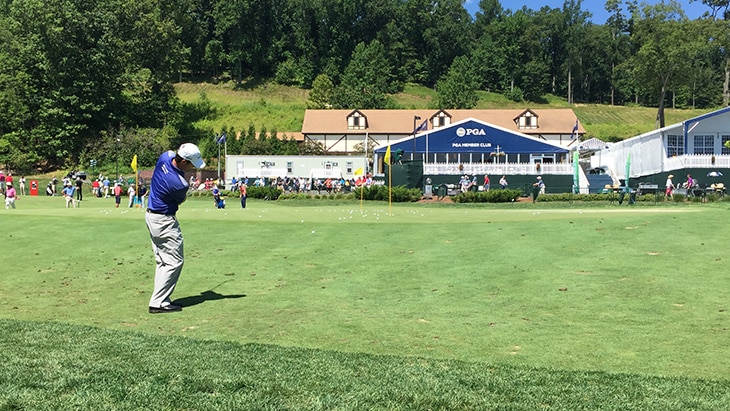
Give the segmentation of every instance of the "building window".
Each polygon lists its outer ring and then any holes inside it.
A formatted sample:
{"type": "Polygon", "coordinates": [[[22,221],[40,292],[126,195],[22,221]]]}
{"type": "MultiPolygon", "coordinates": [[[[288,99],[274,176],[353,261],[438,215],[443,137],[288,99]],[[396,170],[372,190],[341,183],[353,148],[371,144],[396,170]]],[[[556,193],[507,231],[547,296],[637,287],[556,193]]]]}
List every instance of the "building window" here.
{"type": "Polygon", "coordinates": [[[538,117],[534,113],[530,111],[526,111],[516,121],[518,129],[522,130],[527,129],[529,130],[538,128],[538,117]]]}
{"type": "Polygon", "coordinates": [[[348,124],[348,129],[353,130],[362,130],[366,129],[366,122],[367,124],[366,118],[362,114],[358,112],[354,112],[347,118],[348,124]]]}
{"type": "Polygon", "coordinates": [[[346,161],[346,173],[348,174],[352,174],[352,171],[353,163],[348,161],[347,163],[346,161]]]}
{"type": "Polygon", "coordinates": [[[714,135],[694,135],[694,154],[714,154],[714,135]]]}
{"type": "Polygon", "coordinates": [[[730,148],[726,147],[726,143],[730,140],[730,135],[722,135],[721,138],[721,145],[722,143],[721,150],[721,154],[726,155],[730,155],[730,148]]]}
{"type": "Polygon", "coordinates": [[[290,174],[293,172],[293,162],[289,162],[291,161],[287,162],[287,173],[290,174]]]}
{"type": "Polygon", "coordinates": [[[667,135],[667,156],[670,157],[682,155],[684,154],[684,148],[682,142],[682,135],[667,135]]]}
{"type": "Polygon", "coordinates": [[[441,111],[437,114],[437,115],[432,118],[432,122],[433,128],[436,128],[445,126],[450,125],[450,121],[451,119],[447,112],[441,111]]]}

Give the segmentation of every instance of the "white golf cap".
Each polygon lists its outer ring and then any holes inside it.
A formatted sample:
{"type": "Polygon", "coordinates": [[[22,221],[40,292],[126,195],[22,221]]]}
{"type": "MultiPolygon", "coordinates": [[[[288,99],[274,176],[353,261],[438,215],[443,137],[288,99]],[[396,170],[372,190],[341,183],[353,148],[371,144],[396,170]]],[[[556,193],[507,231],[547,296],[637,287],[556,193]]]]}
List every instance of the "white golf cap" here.
{"type": "Polygon", "coordinates": [[[180,146],[177,152],[178,155],[182,158],[189,161],[191,163],[198,169],[205,167],[205,163],[202,158],[199,148],[195,144],[189,143],[185,143],[180,146]]]}

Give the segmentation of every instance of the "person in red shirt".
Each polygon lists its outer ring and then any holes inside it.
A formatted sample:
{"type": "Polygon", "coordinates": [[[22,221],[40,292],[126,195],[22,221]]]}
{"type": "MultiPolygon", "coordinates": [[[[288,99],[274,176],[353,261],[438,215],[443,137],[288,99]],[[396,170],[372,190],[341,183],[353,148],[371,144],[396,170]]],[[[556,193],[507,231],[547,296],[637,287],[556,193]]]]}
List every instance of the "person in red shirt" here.
{"type": "Polygon", "coordinates": [[[94,198],[95,197],[100,197],[100,184],[98,179],[97,179],[92,183],[92,188],[94,198]]]}
{"type": "Polygon", "coordinates": [[[115,200],[116,204],[115,207],[118,208],[121,200],[121,196],[123,191],[121,186],[119,183],[115,183],[114,190],[115,200]]]}

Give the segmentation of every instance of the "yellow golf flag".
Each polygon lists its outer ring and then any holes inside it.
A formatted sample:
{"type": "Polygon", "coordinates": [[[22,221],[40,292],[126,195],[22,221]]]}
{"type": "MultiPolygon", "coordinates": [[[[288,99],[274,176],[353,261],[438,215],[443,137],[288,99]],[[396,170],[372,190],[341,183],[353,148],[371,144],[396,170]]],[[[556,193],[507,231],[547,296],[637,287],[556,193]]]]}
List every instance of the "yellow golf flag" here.
{"type": "Polygon", "coordinates": [[[384,160],[383,158],[385,164],[390,164],[391,157],[391,153],[390,144],[387,148],[384,158],[384,160]]]}
{"type": "Polygon", "coordinates": [[[363,168],[359,168],[355,170],[354,173],[355,176],[359,176],[363,174],[363,168]]]}
{"type": "Polygon", "coordinates": [[[131,167],[135,172],[136,174],[137,170],[137,166],[138,168],[137,161],[137,155],[135,154],[133,158],[131,163],[131,167]]]}

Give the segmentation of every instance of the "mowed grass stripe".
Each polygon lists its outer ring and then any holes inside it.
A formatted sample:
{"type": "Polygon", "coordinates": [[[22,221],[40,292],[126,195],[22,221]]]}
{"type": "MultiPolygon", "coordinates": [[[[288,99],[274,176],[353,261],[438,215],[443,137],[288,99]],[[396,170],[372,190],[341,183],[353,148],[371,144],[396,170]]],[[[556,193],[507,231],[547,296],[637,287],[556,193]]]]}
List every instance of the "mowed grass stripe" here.
{"type": "Polygon", "coordinates": [[[59,322],[164,335],[182,335],[200,339],[259,343],[350,352],[463,360],[520,366],[724,379],[729,364],[724,355],[727,332],[727,287],[725,283],[724,234],[721,224],[714,231],[698,221],[722,221],[727,211],[725,204],[689,204],[685,206],[599,207],[532,205],[473,207],[430,207],[418,205],[394,205],[390,216],[388,204],[312,204],[253,202],[249,209],[213,210],[211,199],[192,199],[182,207],[180,218],[186,240],[186,266],[175,297],[193,304],[180,315],[150,316],[146,312],[154,267],[141,209],[114,209],[110,201],[91,199],[76,210],[60,208],[47,198],[2,215],[10,269],[0,277],[1,306],[6,318],[59,322]]]}
{"type": "Polygon", "coordinates": [[[0,346],[4,365],[0,369],[0,408],[5,409],[63,410],[71,409],[158,410],[188,409],[205,410],[424,410],[543,409],[568,410],[580,409],[603,410],[725,410],[730,404],[730,385],[728,381],[520,367],[454,360],[443,360],[406,356],[389,356],[215,341],[201,341],[189,338],[152,335],[55,323],[0,320],[0,346]]]}

